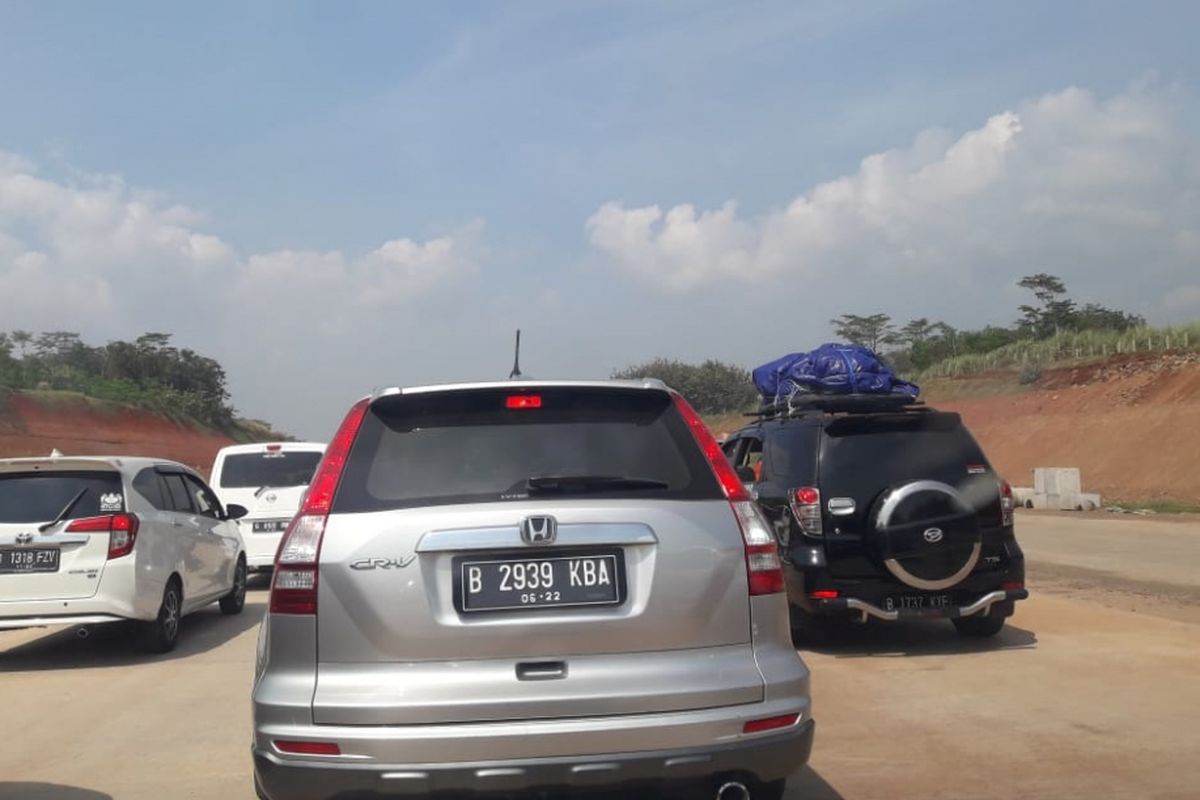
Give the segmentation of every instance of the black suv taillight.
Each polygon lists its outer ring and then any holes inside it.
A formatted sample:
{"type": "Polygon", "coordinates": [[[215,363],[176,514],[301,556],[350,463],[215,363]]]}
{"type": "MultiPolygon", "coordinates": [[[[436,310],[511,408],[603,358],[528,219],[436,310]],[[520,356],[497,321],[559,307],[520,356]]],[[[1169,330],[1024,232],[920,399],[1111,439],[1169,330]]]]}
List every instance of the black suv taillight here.
{"type": "Polygon", "coordinates": [[[794,490],[791,495],[790,506],[802,533],[811,537],[823,537],[823,526],[820,499],[820,490],[814,487],[802,487],[794,490]]]}

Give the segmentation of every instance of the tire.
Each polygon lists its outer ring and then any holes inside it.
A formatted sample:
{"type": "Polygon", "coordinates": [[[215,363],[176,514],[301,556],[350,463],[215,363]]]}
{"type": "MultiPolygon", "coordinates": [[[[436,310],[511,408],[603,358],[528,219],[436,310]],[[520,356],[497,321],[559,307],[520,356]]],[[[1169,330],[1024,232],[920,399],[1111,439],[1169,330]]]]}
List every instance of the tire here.
{"type": "Polygon", "coordinates": [[[178,641],[182,610],[182,595],[179,580],[173,577],[166,586],[156,619],[143,624],[142,644],[148,652],[162,654],[170,652],[175,648],[178,641]]]}
{"type": "Polygon", "coordinates": [[[1007,617],[997,616],[975,616],[956,618],[951,621],[960,635],[979,638],[992,637],[999,633],[1005,624],[1007,617]]]}
{"type": "Polygon", "coordinates": [[[221,613],[225,615],[233,615],[240,614],[244,608],[248,573],[246,562],[244,558],[239,558],[235,569],[234,584],[229,593],[220,599],[219,604],[221,613]]]}

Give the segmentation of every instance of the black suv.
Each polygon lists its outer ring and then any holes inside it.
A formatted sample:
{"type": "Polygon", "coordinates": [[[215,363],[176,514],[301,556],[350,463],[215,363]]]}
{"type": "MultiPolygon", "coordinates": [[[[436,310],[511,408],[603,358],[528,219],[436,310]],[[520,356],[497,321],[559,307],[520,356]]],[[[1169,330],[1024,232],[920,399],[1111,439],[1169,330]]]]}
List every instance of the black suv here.
{"type": "Polygon", "coordinates": [[[724,451],[774,527],[780,540],[794,629],[816,628],[833,617],[890,620],[918,617],[949,618],[962,635],[993,636],[1001,630],[1016,601],[1026,598],[1023,554],[1014,537],[1012,489],[993,469],[957,414],[937,411],[904,398],[853,396],[812,396],[783,408],[767,408],[723,444],[724,451]]]}

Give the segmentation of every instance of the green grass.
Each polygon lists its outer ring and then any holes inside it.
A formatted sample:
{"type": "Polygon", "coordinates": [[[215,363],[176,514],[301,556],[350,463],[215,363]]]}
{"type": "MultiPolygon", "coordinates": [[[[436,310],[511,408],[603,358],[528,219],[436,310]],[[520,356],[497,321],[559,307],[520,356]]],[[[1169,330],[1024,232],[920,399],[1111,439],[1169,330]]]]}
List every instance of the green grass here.
{"type": "Polygon", "coordinates": [[[1200,503],[1162,499],[1145,501],[1112,501],[1105,505],[1130,511],[1146,510],[1161,514],[1200,514],[1200,503]]]}
{"type": "Polygon", "coordinates": [[[1048,339],[1017,342],[983,354],[970,354],[949,358],[931,366],[914,377],[916,381],[973,375],[996,370],[1009,370],[1028,365],[1043,366],[1100,359],[1127,353],[1177,351],[1200,352],[1200,322],[1183,326],[1164,328],[1143,328],[1123,333],[1111,331],[1089,331],[1064,333],[1048,339]]]}

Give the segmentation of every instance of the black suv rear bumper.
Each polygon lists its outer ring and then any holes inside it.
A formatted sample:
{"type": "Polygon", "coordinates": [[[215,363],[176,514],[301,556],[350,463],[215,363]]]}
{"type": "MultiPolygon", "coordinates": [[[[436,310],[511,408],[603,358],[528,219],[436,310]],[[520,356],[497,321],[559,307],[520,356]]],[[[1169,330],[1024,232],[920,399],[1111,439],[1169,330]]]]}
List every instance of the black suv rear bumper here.
{"type": "Polygon", "coordinates": [[[1013,589],[988,592],[966,605],[954,605],[887,609],[865,600],[852,597],[842,597],[817,601],[818,612],[834,614],[850,612],[886,621],[921,618],[942,618],[951,619],[979,615],[1011,616],[1014,601],[1028,599],[1027,589],[1013,589]]]}

